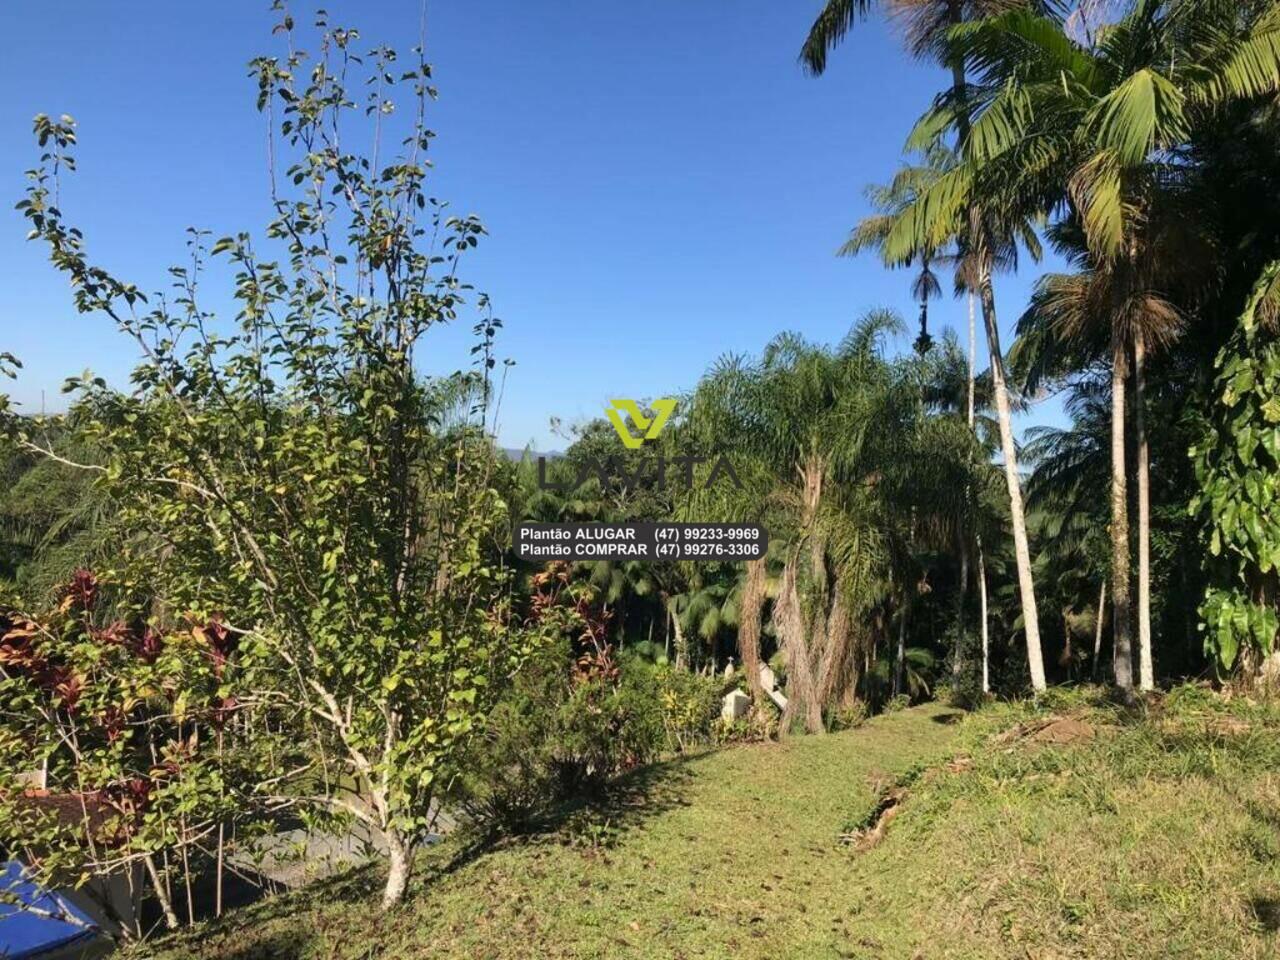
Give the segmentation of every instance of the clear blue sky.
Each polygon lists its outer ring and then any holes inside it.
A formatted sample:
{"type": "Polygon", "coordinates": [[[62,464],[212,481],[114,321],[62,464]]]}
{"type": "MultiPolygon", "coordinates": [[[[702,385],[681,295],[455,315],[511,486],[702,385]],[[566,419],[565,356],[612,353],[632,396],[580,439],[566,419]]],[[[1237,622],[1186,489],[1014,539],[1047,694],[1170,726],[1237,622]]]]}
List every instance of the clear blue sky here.
{"type": "MultiPolygon", "coordinates": [[[[492,234],[471,262],[466,278],[491,294],[506,325],[500,351],[516,360],[503,408],[500,439],[508,446],[562,447],[548,428],[552,415],[570,422],[595,416],[612,396],[654,396],[692,386],[711,360],[725,351],[757,351],[776,331],[794,329],[815,340],[837,340],[864,309],[891,305],[915,322],[906,274],[886,272],[872,259],[837,259],[833,252],[866,208],[861,188],[892,176],[906,132],[946,77],[907,58],[885,23],[857,28],[819,80],[802,73],[795,56],[819,0],[488,0],[428,0],[428,48],[442,96],[432,109],[436,194],[481,217],[492,234]]],[[[0,66],[0,345],[26,364],[13,393],[27,411],[58,407],[61,380],[88,368],[123,386],[135,354],[105,318],[76,316],[66,288],[13,209],[36,154],[29,130],[34,113],[70,113],[80,122],[80,172],[63,196],[64,213],[85,230],[92,252],[119,275],[150,291],[166,287],[165,266],[183,259],[184,227],[195,225],[220,235],[265,224],[264,137],[245,63],[256,54],[276,51],[266,0],[217,2],[45,0],[37,4],[4,4],[0,17],[6,50],[0,66]]],[[[406,53],[417,41],[418,0],[326,1],[333,22],[360,27],[365,43],[394,45],[406,53]]],[[[1025,303],[1037,269],[1030,265],[997,288],[1006,333],[1025,303]]],[[[465,365],[467,337],[460,328],[439,339],[433,366],[465,365]]],[[[934,328],[968,323],[963,303],[948,300],[933,307],[934,328]]],[[[1060,422],[1060,407],[1051,399],[1026,419],[1060,422]]],[[[293,5],[300,21],[315,8],[293,5]]]]}

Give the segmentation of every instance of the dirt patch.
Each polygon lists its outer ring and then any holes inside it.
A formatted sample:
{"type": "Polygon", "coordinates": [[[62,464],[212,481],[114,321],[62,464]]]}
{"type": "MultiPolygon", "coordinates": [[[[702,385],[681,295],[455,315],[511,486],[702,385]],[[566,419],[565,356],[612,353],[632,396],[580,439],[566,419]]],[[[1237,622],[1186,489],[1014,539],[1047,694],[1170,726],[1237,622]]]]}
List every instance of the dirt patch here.
{"type": "Polygon", "coordinates": [[[1093,726],[1086,722],[1075,718],[1065,717],[1054,721],[1031,735],[1029,739],[1037,743],[1064,745],[1080,742],[1086,742],[1095,738],[1096,732],[1093,726]]]}
{"type": "Polygon", "coordinates": [[[1097,731],[1090,723],[1073,716],[1055,716],[1020,724],[1002,733],[995,738],[996,743],[1006,743],[1027,742],[1040,745],[1068,745],[1091,741],[1096,737],[1097,731]]]}
{"type": "Polygon", "coordinates": [[[839,839],[841,843],[852,847],[860,853],[872,848],[882,840],[894,818],[898,815],[908,797],[911,788],[917,785],[929,783],[942,773],[959,774],[968,771],[972,766],[972,758],[967,755],[959,755],[940,766],[909,775],[896,783],[888,783],[880,778],[873,779],[873,789],[879,798],[876,804],[855,827],[840,835],[839,839]]]}
{"type": "Polygon", "coordinates": [[[867,825],[861,828],[841,835],[840,839],[842,843],[852,846],[858,852],[869,850],[882,840],[890,824],[900,811],[908,792],[906,787],[892,789],[884,794],[867,819],[867,825]]]}

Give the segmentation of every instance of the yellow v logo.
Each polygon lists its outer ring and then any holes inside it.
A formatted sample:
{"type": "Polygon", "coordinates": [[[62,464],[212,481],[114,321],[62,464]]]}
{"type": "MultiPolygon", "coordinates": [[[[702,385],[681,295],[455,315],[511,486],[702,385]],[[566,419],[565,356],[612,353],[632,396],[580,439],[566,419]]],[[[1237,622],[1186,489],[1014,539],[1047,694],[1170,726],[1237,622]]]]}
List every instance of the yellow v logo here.
{"type": "Polygon", "coordinates": [[[646,416],[634,400],[626,399],[614,399],[606,410],[606,414],[626,447],[630,449],[639,449],[646,441],[657,438],[675,408],[676,398],[663,398],[652,401],[653,418],[646,416]],[[635,425],[643,434],[639,437],[633,436],[622,414],[627,414],[635,425]]]}

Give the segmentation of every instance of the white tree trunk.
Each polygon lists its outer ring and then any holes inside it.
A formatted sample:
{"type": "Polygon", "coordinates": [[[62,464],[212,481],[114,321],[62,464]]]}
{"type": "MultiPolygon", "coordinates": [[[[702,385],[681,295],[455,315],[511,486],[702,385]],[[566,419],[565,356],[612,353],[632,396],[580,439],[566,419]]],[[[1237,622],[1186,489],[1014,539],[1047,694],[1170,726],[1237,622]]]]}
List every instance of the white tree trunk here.
{"type": "MultiPolygon", "coordinates": [[[[970,431],[976,433],[975,383],[976,379],[976,307],[974,294],[971,289],[968,294],[968,372],[967,395],[967,421],[970,431]]],[[[989,693],[989,678],[987,602],[984,559],[981,538],[976,536],[978,584],[980,607],[982,646],[982,691],[984,695],[989,693]]],[[[964,558],[967,572],[968,553],[966,549],[964,558]]],[[[962,590],[962,595],[967,589],[967,584],[962,590]]]]}
{"type": "Polygon", "coordinates": [[[146,855],[143,860],[147,872],[150,878],[156,899],[161,908],[167,930],[175,930],[179,928],[180,922],[169,897],[164,883],[159,874],[152,856],[146,855]]]}
{"type": "Polygon", "coordinates": [[[386,835],[388,846],[389,872],[382,900],[382,908],[386,910],[400,903],[406,891],[411,868],[412,854],[408,840],[397,830],[387,830],[386,835]]]}
{"type": "Polygon", "coordinates": [[[1003,459],[1009,497],[1017,568],[1031,683],[1034,691],[1041,692],[1046,689],[1046,684],[1031,563],[1014,436],[989,265],[984,263],[980,279],[983,317],[988,342],[996,407],[1001,437],[1003,459]]]}
{"type": "Polygon", "coordinates": [[[899,614],[899,625],[897,643],[895,654],[892,687],[893,696],[897,696],[902,693],[905,668],[905,635],[907,611],[905,602],[899,614]]]}
{"type": "Polygon", "coordinates": [[[975,429],[976,422],[975,399],[976,355],[976,319],[975,298],[973,292],[968,293],[968,374],[967,421],[971,430],[975,429]]]}
{"type": "Polygon", "coordinates": [[[1092,672],[1093,680],[1097,679],[1103,629],[1105,617],[1107,586],[1107,581],[1105,577],[1101,581],[1100,595],[1098,605],[1095,632],[1095,640],[1093,652],[1093,663],[1092,672]]]}
{"type": "Polygon", "coordinates": [[[1139,646],[1139,686],[1142,691],[1151,691],[1155,688],[1151,624],[1150,595],[1150,508],[1149,485],[1149,447],[1145,425],[1145,387],[1144,378],[1145,346],[1143,337],[1140,332],[1135,339],[1134,350],[1134,420],[1137,450],[1138,522],[1138,622],[1139,646]]]}
{"type": "Polygon", "coordinates": [[[989,638],[987,589],[984,554],[980,537],[977,544],[978,550],[978,584],[980,604],[982,651],[982,691],[984,695],[990,694],[989,667],[989,638]]]}
{"type": "Polygon", "coordinates": [[[1114,626],[1114,677],[1117,688],[1130,693],[1133,689],[1130,611],[1130,569],[1125,434],[1125,376],[1126,358],[1123,344],[1116,344],[1113,357],[1111,454],[1112,458],[1111,523],[1114,626]]]}
{"type": "Polygon", "coordinates": [[[668,610],[675,639],[675,665],[677,669],[686,669],[689,665],[689,653],[685,636],[675,606],[675,601],[672,597],[668,602],[668,610]]]}

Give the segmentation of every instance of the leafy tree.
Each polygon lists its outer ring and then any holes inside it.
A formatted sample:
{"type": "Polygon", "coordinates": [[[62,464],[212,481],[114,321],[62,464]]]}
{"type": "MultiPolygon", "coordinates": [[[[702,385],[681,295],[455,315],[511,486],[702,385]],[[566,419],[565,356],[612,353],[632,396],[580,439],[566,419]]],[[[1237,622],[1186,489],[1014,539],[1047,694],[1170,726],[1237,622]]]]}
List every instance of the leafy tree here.
{"type": "Polygon", "coordinates": [[[1241,317],[1239,328],[1219,354],[1214,392],[1215,402],[1193,450],[1198,490],[1190,508],[1204,522],[1211,564],[1219,573],[1201,605],[1206,651],[1223,671],[1239,667],[1246,680],[1275,649],[1280,627],[1280,544],[1275,518],[1280,507],[1276,476],[1280,476],[1280,342],[1259,314],[1259,307],[1280,272],[1280,264],[1274,264],[1265,271],[1241,317]]]}
{"type": "MultiPolygon", "coordinates": [[[[218,847],[219,869],[225,828],[238,824],[251,832],[268,811],[258,786],[277,774],[267,746],[243,720],[257,694],[244,688],[238,637],[218,620],[186,620],[163,626],[150,614],[148,592],[136,584],[105,584],[82,569],[64,587],[57,607],[34,616],[12,606],[0,610],[0,765],[0,841],[7,850],[21,852],[39,882],[51,887],[79,885],[142,864],[170,929],[179,925],[178,909],[162,876],[172,856],[187,890],[187,921],[193,921],[192,862],[207,860],[203,851],[218,847]],[[39,790],[30,790],[33,775],[39,790]]],[[[127,938],[142,935],[135,918],[115,916],[109,896],[99,904],[127,938]]]]}
{"type": "MultiPolygon", "coordinates": [[[[358,32],[319,21],[319,50],[313,61],[300,49],[291,16],[283,12],[278,30],[289,37],[289,55],[252,61],[272,157],[272,220],[261,245],[244,232],[211,243],[193,231],[186,265],[171,268],[175,291],[152,300],[90,260],[81,233],[65,223],[57,201],[59,175],[74,166],[75,127],[70,119],[36,118],[35,133],[45,151],[21,207],[56,267],[71,279],[77,309],[110,318],[141,352],[129,396],[91,379],[78,384],[99,463],[82,465],[120,506],[122,522],[140,534],[125,544],[119,565],[154,591],[163,614],[222,619],[242,650],[247,682],[260,703],[292,706],[284,737],[306,749],[296,768],[282,771],[262,800],[361,822],[380,841],[390,862],[383,904],[399,902],[409,881],[413,843],[433,823],[436,796],[453,775],[451,763],[539,634],[518,627],[502,550],[512,522],[496,484],[497,457],[485,430],[498,321],[479,295],[474,368],[447,378],[423,378],[414,366],[431,328],[460,318],[472,291],[459,277],[460,261],[485,232],[475,217],[455,217],[427,194],[425,106],[435,93],[421,48],[407,69],[387,47],[357,56],[358,32]],[[235,323],[219,322],[206,304],[203,285],[218,276],[209,258],[222,258],[232,275],[235,323]],[[357,110],[370,117],[370,155],[352,154],[344,120],[357,110]],[[400,90],[407,93],[407,129],[398,155],[383,152],[400,90]],[[364,64],[370,72],[366,104],[359,108],[344,79],[364,64]]],[[[25,436],[24,448],[50,457],[35,437],[25,436]]]]}

